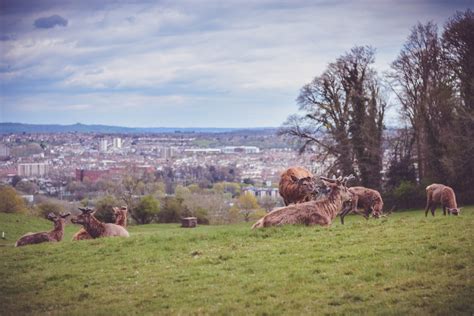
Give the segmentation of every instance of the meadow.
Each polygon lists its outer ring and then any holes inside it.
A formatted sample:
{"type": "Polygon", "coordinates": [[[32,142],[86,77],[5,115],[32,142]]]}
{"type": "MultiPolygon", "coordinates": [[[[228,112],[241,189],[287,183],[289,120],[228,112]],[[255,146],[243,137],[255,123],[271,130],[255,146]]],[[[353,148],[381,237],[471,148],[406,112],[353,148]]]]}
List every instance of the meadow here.
{"type": "Polygon", "coordinates": [[[472,315],[474,311],[473,265],[474,261],[474,207],[466,207],[460,216],[442,216],[439,208],[435,217],[425,218],[422,210],[395,213],[386,218],[367,221],[359,216],[347,216],[345,225],[341,225],[338,218],[330,228],[295,226],[250,231],[251,223],[223,226],[200,226],[194,229],[180,228],[178,224],[157,224],[129,227],[131,237],[127,239],[111,238],[72,242],[72,236],[80,227],[68,224],[63,242],[14,248],[13,244],[18,237],[29,231],[50,230],[51,223],[42,219],[21,215],[0,213],[0,232],[5,230],[7,239],[0,241],[0,315],[38,314],[79,315],[225,314],[290,315],[359,314],[410,315],[472,315]]]}

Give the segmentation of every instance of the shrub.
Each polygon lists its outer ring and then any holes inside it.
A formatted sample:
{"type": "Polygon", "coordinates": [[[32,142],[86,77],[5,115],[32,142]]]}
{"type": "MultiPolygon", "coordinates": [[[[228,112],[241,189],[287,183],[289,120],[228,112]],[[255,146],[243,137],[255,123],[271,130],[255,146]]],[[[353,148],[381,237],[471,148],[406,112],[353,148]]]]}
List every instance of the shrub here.
{"type": "Polygon", "coordinates": [[[160,212],[160,202],[150,195],[142,197],[138,205],[133,210],[131,214],[134,220],[139,224],[148,224],[156,218],[160,212]]]}
{"type": "Polygon", "coordinates": [[[49,213],[52,212],[56,214],[59,214],[60,212],[64,212],[64,208],[62,204],[55,202],[51,200],[47,200],[43,202],[42,202],[37,205],[37,214],[42,217],[46,218],[49,213]]]}
{"type": "Polygon", "coordinates": [[[96,211],[94,216],[98,219],[104,222],[111,223],[115,222],[114,221],[114,217],[112,209],[113,207],[117,207],[121,204],[120,203],[115,197],[108,195],[103,197],[96,201],[95,205],[95,209],[96,211]]]}
{"type": "Polygon", "coordinates": [[[165,197],[164,200],[163,206],[159,212],[158,217],[159,222],[164,223],[180,222],[182,211],[184,207],[182,204],[182,200],[178,199],[174,197],[165,197]]]}
{"type": "Polygon", "coordinates": [[[23,198],[17,194],[17,192],[10,186],[0,185],[0,212],[9,213],[24,213],[27,209],[26,204],[23,198]]]}
{"type": "Polygon", "coordinates": [[[425,206],[424,205],[425,197],[424,187],[420,185],[416,185],[415,183],[407,181],[402,181],[393,191],[392,196],[393,194],[393,202],[397,209],[411,209],[425,206]]]}

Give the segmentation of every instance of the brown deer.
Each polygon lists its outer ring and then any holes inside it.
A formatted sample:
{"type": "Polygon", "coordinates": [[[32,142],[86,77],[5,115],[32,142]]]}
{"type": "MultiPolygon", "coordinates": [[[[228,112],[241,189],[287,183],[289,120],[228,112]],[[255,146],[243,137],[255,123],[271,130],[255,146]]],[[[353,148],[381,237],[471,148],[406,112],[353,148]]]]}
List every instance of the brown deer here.
{"type": "Polygon", "coordinates": [[[352,194],[351,202],[346,204],[340,214],[341,222],[344,225],[344,217],[351,212],[359,214],[363,216],[367,219],[372,212],[372,216],[378,218],[382,216],[383,210],[383,201],[381,196],[379,192],[375,190],[359,186],[348,188],[349,193],[352,194]],[[357,209],[360,208],[364,210],[363,213],[357,209]]]}
{"type": "MultiPolygon", "coordinates": [[[[117,207],[113,207],[113,211],[115,218],[115,224],[124,227],[128,226],[127,225],[127,218],[128,210],[126,206],[123,206],[119,208],[117,207]]],[[[92,238],[87,231],[83,228],[81,228],[73,237],[73,241],[81,240],[92,239],[92,238]]]]}
{"type": "Polygon", "coordinates": [[[435,184],[430,185],[426,187],[427,199],[427,203],[425,211],[425,218],[428,214],[429,209],[433,217],[435,214],[435,210],[438,204],[441,204],[443,208],[443,215],[446,215],[446,209],[448,212],[448,214],[459,215],[461,208],[458,208],[457,206],[455,194],[451,187],[440,184],[435,184]]]}
{"type": "Polygon", "coordinates": [[[62,240],[64,235],[64,230],[66,218],[71,214],[66,212],[66,214],[62,213],[58,216],[53,213],[49,213],[46,218],[54,223],[54,229],[48,232],[28,233],[19,238],[15,243],[15,247],[25,246],[25,245],[42,243],[45,242],[58,242],[62,240]]]}
{"type": "Polygon", "coordinates": [[[279,226],[289,224],[301,224],[309,226],[314,225],[329,226],[340,211],[344,202],[350,201],[351,197],[345,185],[348,180],[352,178],[352,175],[348,177],[336,179],[332,179],[320,177],[329,188],[330,192],[326,199],[316,200],[303,203],[290,205],[282,208],[278,208],[267,214],[253,225],[252,229],[273,226],[279,226]]]}
{"type": "Polygon", "coordinates": [[[128,208],[125,206],[123,206],[119,208],[117,207],[113,207],[113,211],[115,218],[115,224],[126,228],[128,223],[128,208]]]}
{"type": "Polygon", "coordinates": [[[302,167],[291,167],[284,171],[281,175],[279,186],[279,192],[283,199],[286,207],[287,206],[292,203],[301,203],[310,201],[317,198],[318,191],[313,174],[304,168],[302,167]]]}
{"type": "Polygon", "coordinates": [[[72,223],[77,224],[83,225],[84,228],[91,237],[95,239],[96,238],[117,236],[122,237],[129,237],[128,231],[123,227],[115,224],[109,223],[105,223],[98,220],[94,217],[94,211],[89,208],[79,208],[83,214],[81,214],[71,220],[72,223]]]}

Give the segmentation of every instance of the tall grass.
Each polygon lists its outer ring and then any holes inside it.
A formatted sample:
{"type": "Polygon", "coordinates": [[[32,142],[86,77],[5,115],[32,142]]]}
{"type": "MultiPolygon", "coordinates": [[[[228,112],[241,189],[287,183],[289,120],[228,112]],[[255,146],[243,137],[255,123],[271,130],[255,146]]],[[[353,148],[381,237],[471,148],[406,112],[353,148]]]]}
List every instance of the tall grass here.
{"type": "Polygon", "coordinates": [[[134,226],[130,228],[130,239],[112,238],[74,242],[70,241],[78,226],[68,225],[64,242],[16,248],[11,247],[15,239],[25,232],[51,228],[50,222],[24,216],[0,214],[0,231],[5,230],[9,239],[1,242],[0,285],[0,315],[32,314],[216,314],[389,314],[431,314],[448,315],[459,314],[472,315],[474,308],[473,264],[474,260],[473,238],[474,208],[469,206],[460,217],[438,216],[425,218],[422,211],[396,213],[385,219],[365,221],[361,216],[347,216],[346,226],[335,222],[331,228],[292,226],[251,231],[248,224],[225,226],[200,226],[194,229],[184,229],[175,224],[134,226]]]}

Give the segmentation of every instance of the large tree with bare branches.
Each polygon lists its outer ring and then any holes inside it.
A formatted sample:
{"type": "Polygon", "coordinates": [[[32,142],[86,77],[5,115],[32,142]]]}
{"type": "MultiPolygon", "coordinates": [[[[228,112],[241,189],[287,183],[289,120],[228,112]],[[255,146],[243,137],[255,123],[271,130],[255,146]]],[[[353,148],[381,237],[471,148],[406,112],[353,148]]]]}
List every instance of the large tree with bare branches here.
{"type": "Polygon", "coordinates": [[[322,159],[330,158],[334,159],[331,172],[339,169],[345,174],[357,172],[363,185],[376,188],[380,187],[380,173],[382,166],[382,156],[381,147],[382,141],[383,121],[386,104],[382,97],[380,82],[373,67],[375,50],[367,46],[356,46],[329,65],[322,75],[315,77],[313,81],[303,86],[297,99],[301,115],[291,115],[280,129],[280,134],[294,137],[301,141],[300,152],[304,152],[314,146],[318,147],[323,154],[322,159]]]}

